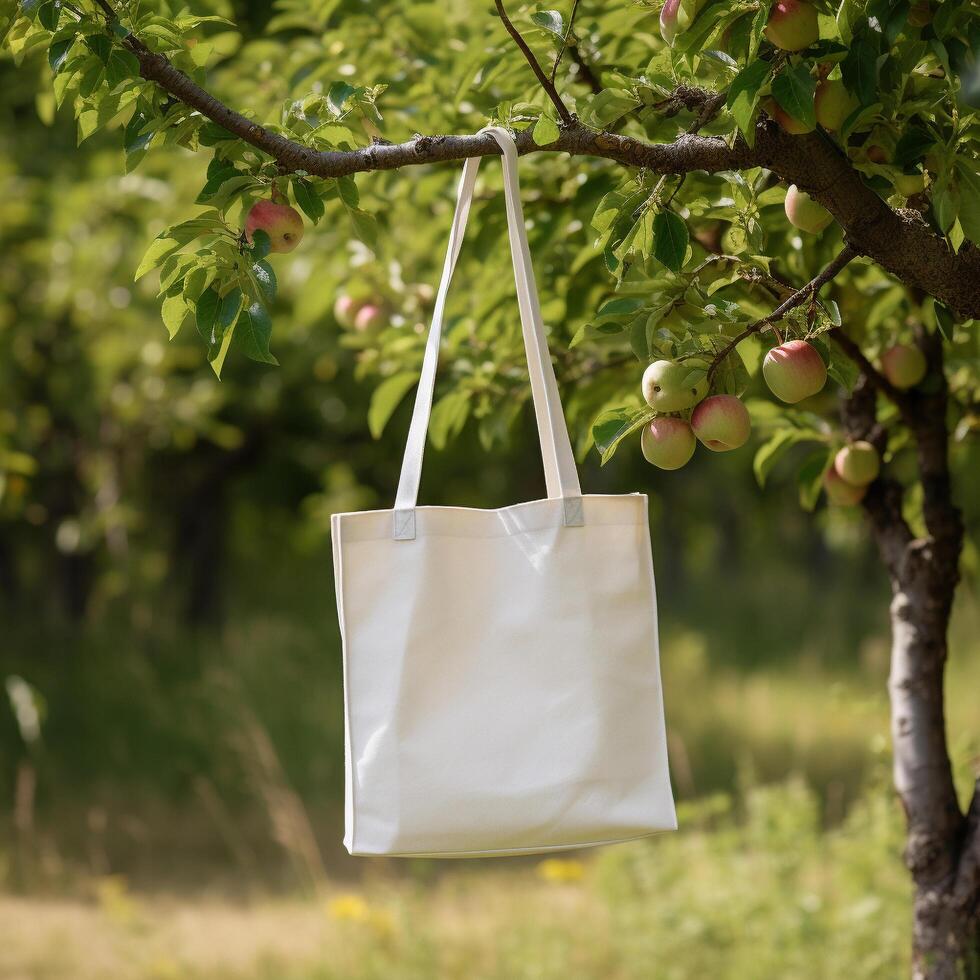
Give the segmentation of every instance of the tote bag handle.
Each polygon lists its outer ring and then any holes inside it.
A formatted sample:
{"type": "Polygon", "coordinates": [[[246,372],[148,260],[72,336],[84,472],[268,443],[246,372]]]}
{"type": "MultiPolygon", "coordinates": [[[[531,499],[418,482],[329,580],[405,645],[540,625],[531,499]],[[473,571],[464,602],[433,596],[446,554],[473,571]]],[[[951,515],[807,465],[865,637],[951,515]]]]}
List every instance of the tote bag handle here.
{"type": "MultiPolygon", "coordinates": [[[[482,131],[492,136],[502,150],[505,198],[511,254],[534,408],[542,454],[548,498],[563,499],[563,523],[570,526],[582,524],[581,490],[541,315],[522,210],[517,169],[517,147],[511,135],[502,127],[490,127],[482,131]]],[[[401,470],[394,511],[394,537],[399,539],[415,538],[415,513],[426,437],[431,409],[446,300],[465,230],[481,157],[467,159],[464,164],[442,277],[437,294],[401,470]]]]}

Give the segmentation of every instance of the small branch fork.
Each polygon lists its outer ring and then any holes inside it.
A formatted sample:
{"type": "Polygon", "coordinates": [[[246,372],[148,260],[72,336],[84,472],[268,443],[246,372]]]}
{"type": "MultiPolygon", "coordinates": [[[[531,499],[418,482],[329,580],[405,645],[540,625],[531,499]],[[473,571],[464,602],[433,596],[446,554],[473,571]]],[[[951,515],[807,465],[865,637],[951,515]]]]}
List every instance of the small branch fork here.
{"type": "MultiPolygon", "coordinates": [[[[567,126],[573,124],[574,118],[563,102],[555,86],[553,79],[547,76],[523,37],[513,24],[508,15],[501,0],[495,0],[495,5],[498,15],[506,29],[524,56],[541,86],[552,102],[563,124],[567,126]]],[[[570,21],[569,31],[572,29],[570,21]]]]}
{"type": "Polygon", "coordinates": [[[834,278],[859,253],[851,246],[846,244],[836,258],[816,277],[799,289],[794,292],[767,316],[751,324],[716,353],[708,369],[709,380],[726,357],[734,351],[740,342],[771,327],[788,313],[808,299],[815,296],[823,286],[834,278]]]}

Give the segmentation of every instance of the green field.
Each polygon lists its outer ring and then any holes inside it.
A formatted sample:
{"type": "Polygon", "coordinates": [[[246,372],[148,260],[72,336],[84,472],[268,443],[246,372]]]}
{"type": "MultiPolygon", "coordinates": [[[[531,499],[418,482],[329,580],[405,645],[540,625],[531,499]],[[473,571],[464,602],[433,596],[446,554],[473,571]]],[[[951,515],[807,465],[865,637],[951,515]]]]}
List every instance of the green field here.
{"type": "MultiPolygon", "coordinates": [[[[0,914],[7,940],[0,949],[0,977],[11,980],[211,978],[215,980],[326,980],[336,978],[677,978],[894,977],[906,969],[909,889],[901,859],[903,820],[889,784],[884,640],[868,639],[853,664],[819,665],[796,656],[783,668],[749,669],[711,664],[709,638],[676,622],[664,629],[663,662],[673,776],[679,799],[680,833],[558,858],[447,862],[349,858],[339,843],[340,711],[336,641],[330,622],[318,630],[287,616],[238,620],[216,643],[177,633],[146,657],[118,658],[125,635],[91,630],[68,659],[57,658],[45,675],[36,656],[20,664],[49,698],[45,748],[34,758],[39,787],[34,829],[3,849],[5,888],[0,914]]],[[[974,645],[975,608],[961,608],[949,688],[951,731],[969,731],[980,677],[974,645]]],[[[977,744],[953,742],[964,785],[977,744]]]]}

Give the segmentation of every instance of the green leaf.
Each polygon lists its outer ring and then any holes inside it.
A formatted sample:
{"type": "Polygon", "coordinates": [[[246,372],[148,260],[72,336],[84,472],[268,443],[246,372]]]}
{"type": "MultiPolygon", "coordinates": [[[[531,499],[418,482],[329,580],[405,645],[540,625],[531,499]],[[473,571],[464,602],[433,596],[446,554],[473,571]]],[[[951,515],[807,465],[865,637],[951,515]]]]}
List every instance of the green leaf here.
{"type": "Polygon", "coordinates": [[[754,133],[752,122],[759,95],[759,90],[769,76],[771,69],[769,62],[760,59],[753,62],[741,71],[731,83],[728,90],[727,105],[740,130],[751,145],[753,141],[754,133]]]}
{"type": "Polygon", "coordinates": [[[565,27],[562,15],[559,11],[553,10],[544,10],[535,12],[531,15],[531,19],[537,26],[563,40],[565,33],[565,27]]]}
{"type": "Polygon", "coordinates": [[[967,238],[974,243],[980,243],[980,176],[964,158],[958,158],[956,164],[956,171],[961,187],[958,216],[959,222],[967,238]]]}
{"type": "Polygon", "coordinates": [[[603,128],[635,109],[641,104],[637,98],[628,92],[615,89],[604,89],[592,98],[582,109],[580,114],[585,124],[603,128]]]}
{"type": "Polygon", "coordinates": [[[38,21],[46,30],[54,32],[56,30],[61,11],[61,3],[53,0],[48,0],[38,7],[36,14],[38,21]]]}
{"type": "Polygon", "coordinates": [[[223,209],[245,191],[257,183],[254,177],[249,174],[242,174],[237,171],[223,179],[210,179],[200,193],[195,203],[201,204],[207,203],[216,208],[223,209]]]}
{"type": "Polygon", "coordinates": [[[271,265],[263,259],[255,263],[252,267],[252,272],[263,298],[267,304],[272,304],[277,294],[277,278],[271,265]]]}
{"type": "Polygon", "coordinates": [[[292,185],[296,201],[303,212],[316,224],[323,215],[325,210],[324,203],[310,183],[304,180],[294,180],[292,185]]]}
{"type": "Polygon", "coordinates": [[[904,131],[896,144],[892,159],[894,165],[903,169],[922,160],[935,143],[934,137],[921,126],[910,125],[904,131]]]}
{"type": "Polygon", "coordinates": [[[762,444],[756,453],[753,462],[753,470],[759,486],[764,487],[768,476],[775,465],[791,447],[803,441],[813,438],[815,433],[787,427],[777,430],[775,434],[762,444]]]}
{"type": "Polygon", "coordinates": [[[51,69],[56,72],[63,66],[67,58],[68,52],[72,46],[75,39],[72,37],[59,40],[51,44],[48,51],[48,62],[51,69]]]}
{"type": "Polygon", "coordinates": [[[217,321],[217,317],[221,302],[220,296],[216,288],[212,286],[205,290],[197,302],[195,310],[197,328],[203,340],[210,346],[214,337],[214,328],[217,321]]]}
{"type": "Polygon", "coordinates": [[[183,293],[183,279],[168,293],[162,304],[161,309],[162,318],[171,339],[175,337],[183,323],[188,312],[188,308],[183,293]]]}
{"type": "Polygon", "coordinates": [[[448,393],[439,400],[432,409],[428,433],[433,446],[438,449],[443,449],[450,439],[459,434],[467,420],[474,400],[468,391],[457,389],[448,393]]]}
{"type": "Polygon", "coordinates": [[[217,336],[222,336],[228,328],[234,324],[242,307],[243,295],[240,288],[234,286],[221,300],[218,310],[214,329],[217,336]]]}
{"type": "Polygon", "coordinates": [[[359,209],[347,207],[356,236],[373,250],[377,251],[377,222],[373,215],[359,209]]]}
{"type": "Polygon", "coordinates": [[[134,280],[138,280],[149,271],[159,265],[168,257],[180,249],[184,243],[174,238],[168,237],[164,237],[153,240],[143,257],[135,273],[134,280]]]}
{"type": "Polygon", "coordinates": [[[110,88],[114,88],[128,78],[138,78],[140,74],[140,64],[136,56],[129,51],[115,46],[109,55],[106,67],[106,78],[110,88]]]}
{"type": "Polygon", "coordinates": [[[666,210],[658,213],[653,222],[654,240],[654,257],[672,271],[678,272],[684,264],[689,240],[689,234],[685,222],[674,211],[666,210]]]}
{"type": "Polygon", "coordinates": [[[644,300],[639,297],[619,297],[608,300],[600,305],[596,313],[597,319],[610,318],[620,318],[633,314],[644,305],[644,300]]]}
{"type": "Polygon", "coordinates": [[[394,411],[405,395],[419,380],[418,372],[407,371],[398,373],[384,380],[373,392],[367,416],[370,432],[375,439],[379,438],[394,411]]]}
{"type": "Polygon", "coordinates": [[[543,113],[536,122],[532,132],[532,137],[536,145],[541,146],[546,146],[556,141],[560,135],[560,131],[556,121],[547,114],[543,113]]]}
{"type": "Polygon", "coordinates": [[[647,406],[639,409],[631,408],[614,409],[604,412],[594,421],[592,429],[593,440],[603,465],[611,459],[621,441],[626,437],[640,428],[655,417],[655,411],[647,406]]]}
{"type": "Polygon", "coordinates": [[[820,494],[823,476],[831,463],[833,456],[833,451],[827,447],[807,456],[800,468],[797,475],[797,480],[800,504],[805,511],[813,511],[820,494]]]}
{"type": "Polygon", "coordinates": [[[234,329],[234,343],[249,358],[259,362],[277,365],[279,361],[270,353],[269,346],[272,329],[272,322],[266,309],[260,303],[255,303],[241,312],[234,329]]]}
{"type": "Polygon", "coordinates": [[[795,119],[809,127],[816,126],[814,103],[815,83],[805,62],[794,65],[787,65],[773,81],[772,92],[777,103],[795,119]]]}
{"type": "Polygon", "coordinates": [[[347,207],[354,208],[359,208],[359,193],[353,176],[345,175],[337,179],[337,187],[341,200],[347,207]]]}
{"type": "Polygon", "coordinates": [[[207,356],[215,375],[220,379],[227,353],[230,348],[234,335],[234,328],[227,331],[221,339],[209,348],[207,356]]]}
{"type": "Polygon", "coordinates": [[[355,94],[357,90],[352,86],[345,82],[335,82],[329,89],[327,95],[327,103],[331,110],[338,116],[343,114],[345,105],[349,98],[355,94]]]}
{"type": "Polygon", "coordinates": [[[259,228],[252,231],[252,243],[251,252],[253,260],[257,262],[264,259],[271,252],[271,239],[268,233],[263,229],[259,228]]]}
{"type": "Polygon", "coordinates": [[[869,32],[864,32],[852,42],[848,53],[841,65],[842,78],[846,87],[864,105],[869,105],[875,101],[878,83],[878,66],[879,42],[873,39],[869,32]]]}

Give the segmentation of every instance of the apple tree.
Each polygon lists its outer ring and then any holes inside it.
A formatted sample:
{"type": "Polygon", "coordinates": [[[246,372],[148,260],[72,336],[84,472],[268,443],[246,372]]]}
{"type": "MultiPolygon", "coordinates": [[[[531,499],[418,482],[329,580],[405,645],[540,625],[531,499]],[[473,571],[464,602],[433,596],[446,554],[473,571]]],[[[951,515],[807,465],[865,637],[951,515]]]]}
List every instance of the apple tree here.
{"type": "MultiPolygon", "coordinates": [[[[358,354],[357,380],[373,389],[367,425],[376,437],[418,377],[430,287],[402,288],[400,309],[385,291],[393,278],[436,268],[428,255],[412,258],[420,233],[437,240],[449,225],[452,169],[433,166],[499,150],[479,129],[490,120],[511,128],[523,156],[528,220],[567,409],[581,453],[640,452],[660,470],[679,469],[697,452],[738,451],[756,431],[754,467],[760,483],[777,467],[795,467],[801,504],[861,508],[892,586],[891,695],[895,786],[907,816],[906,862],[914,885],[912,936],[914,976],[938,979],[980,975],[980,781],[961,803],[947,744],[942,702],[948,627],[963,555],[964,529],[954,478],[977,424],[980,293],[980,9],[974,0],[739,0],[569,1],[560,7],[470,4],[279,0],[261,38],[244,46],[225,5],[113,0],[1,0],[0,29],[10,53],[25,66],[44,57],[56,106],[75,115],[80,142],[103,128],[117,134],[126,173],[164,146],[208,159],[206,175],[185,216],[151,241],[133,273],[157,281],[164,328],[199,332],[202,356],[219,376],[234,371],[237,355],[275,366],[277,253],[296,251],[314,264],[351,242],[349,278],[324,326],[358,354]]],[[[508,313],[501,207],[485,194],[475,205],[479,260],[468,269],[473,300],[451,320],[431,437],[440,445],[472,426],[486,447],[506,439],[526,398],[519,330],[508,313]]]]}

